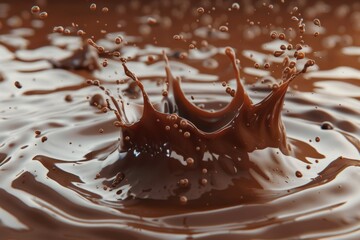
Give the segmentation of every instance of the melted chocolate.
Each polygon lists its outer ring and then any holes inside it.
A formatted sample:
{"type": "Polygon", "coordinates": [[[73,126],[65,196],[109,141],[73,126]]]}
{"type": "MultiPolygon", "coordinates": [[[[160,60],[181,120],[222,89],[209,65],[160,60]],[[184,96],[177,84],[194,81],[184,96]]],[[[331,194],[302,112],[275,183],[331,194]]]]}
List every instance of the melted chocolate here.
{"type": "Polygon", "coordinates": [[[359,237],[360,207],[358,183],[360,179],[359,165],[360,151],[358,58],[360,41],[357,3],[292,2],[266,3],[258,1],[192,3],[187,1],[161,2],[130,1],[125,3],[43,2],[37,7],[24,2],[5,1],[0,8],[0,85],[3,90],[0,94],[0,233],[4,239],[170,239],[176,238],[213,239],[262,239],[327,238],[346,239],[359,237]]]}

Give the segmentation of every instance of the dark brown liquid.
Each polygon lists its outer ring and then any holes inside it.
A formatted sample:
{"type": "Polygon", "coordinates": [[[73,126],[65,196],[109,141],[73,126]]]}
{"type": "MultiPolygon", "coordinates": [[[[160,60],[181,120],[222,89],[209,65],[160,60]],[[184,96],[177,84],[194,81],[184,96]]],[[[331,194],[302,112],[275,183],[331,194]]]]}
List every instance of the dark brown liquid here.
{"type": "Polygon", "coordinates": [[[11,1],[0,8],[0,88],[0,234],[5,239],[226,239],[359,238],[360,224],[359,158],[360,144],[358,60],[360,39],[357,17],[360,9],[355,0],[346,4],[315,2],[305,4],[298,2],[265,4],[261,1],[232,3],[146,2],[131,1],[122,4],[84,1],[63,3],[52,1],[33,9],[33,2],[11,1]]]}

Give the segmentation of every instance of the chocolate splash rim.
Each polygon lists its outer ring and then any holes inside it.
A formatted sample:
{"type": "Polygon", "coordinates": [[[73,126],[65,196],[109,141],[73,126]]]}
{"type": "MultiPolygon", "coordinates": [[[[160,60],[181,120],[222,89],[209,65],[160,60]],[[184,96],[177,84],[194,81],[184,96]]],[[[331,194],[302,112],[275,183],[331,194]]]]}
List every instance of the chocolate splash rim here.
{"type": "MultiPolygon", "coordinates": [[[[120,95],[119,103],[109,90],[104,91],[111,98],[107,100],[108,108],[114,112],[118,120],[113,124],[120,128],[120,136],[119,157],[117,161],[101,169],[99,175],[107,179],[104,184],[121,191],[119,200],[147,200],[147,202],[165,200],[176,205],[189,203],[198,204],[204,199],[210,205],[220,205],[232,202],[251,202],[261,198],[257,190],[263,189],[252,172],[265,179],[269,180],[264,170],[252,161],[250,154],[256,150],[271,148],[279,149],[284,155],[291,155],[291,147],[287,140],[285,128],[281,118],[281,112],[285,96],[290,83],[300,74],[316,63],[312,60],[308,60],[301,71],[287,72],[286,80],[272,89],[268,96],[258,103],[253,104],[240,80],[240,71],[237,65],[234,50],[227,46],[225,53],[231,61],[235,73],[237,86],[235,91],[230,89],[229,93],[233,96],[231,102],[221,110],[213,112],[202,110],[188,101],[181,87],[181,77],[173,78],[166,54],[164,54],[166,77],[166,89],[158,109],[152,104],[143,84],[134,73],[128,69],[124,61],[122,65],[126,76],[133,80],[140,89],[143,100],[143,112],[138,121],[128,124],[124,106],[124,101],[120,95]],[[232,196],[234,192],[238,193],[237,198],[232,196]],[[111,108],[110,99],[115,107],[111,108]]],[[[264,157],[272,159],[278,157],[266,151],[264,157]]]]}
{"type": "Polygon", "coordinates": [[[150,100],[144,86],[134,73],[127,68],[125,61],[122,65],[126,76],[133,80],[140,89],[143,100],[143,112],[141,116],[137,121],[130,123],[127,118],[124,106],[124,101],[119,95],[120,105],[115,97],[106,89],[106,93],[110,98],[115,107],[115,109],[110,106],[110,102],[107,100],[107,105],[115,114],[118,120],[115,125],[122,128],[123,137],[126,141],[130,135],[125,133],[130,131],[143,123],[145,117],[151,116],[155,113],[167,116],[175,114],[175,118],[180,118],[195,130],[202,136],[209,139],[213,139],[219,134],[221,135],[232,129],[243,127],[240,122],[245,123],[246,128],[251,129],[251,133],[240,133],[239,139],[247,138],[247,142],[252,137],[257,136],[256,139],[277,139],[274,141],[269,141],[256,144],[255,142],[247,143],[241,140],[239,146],[249,152],[258,149],[269,147],[279,148],[284,154],[289,154],[288,144],[286,138],[286,131],[281,118],[281,113],[286,93],[291,82],[299,75],[306,72],[308,68],[316,64],[312,59],[308,60],[304,65],[303,69],[294,73],[290,73],[282,77],[286,80],[280,82],[280,84],[272,88],[271,92],[263,99],[254,105],[241,82],[240,70],[236,62],[236,57],[232,48],[227,47],[224,52],[230,59],[235,74],[236,86],[236,90],[232,90],[228,92],[232,97],[231,101],[223,108],[212,112],[200,109],[188,100],[181,87],[181,78],[173,76],[167,56],[165,52],[162,53],[165,61],[166,81],[166,89],[163,93],[160,109],[156,109],[150,100]],[[266,134],[261,134],[259,130],[264,126],[268,127],[269,132],[265,131],[266,134]],[[271,126],[277,126],[279,127],[271,130],[271,126]]]}

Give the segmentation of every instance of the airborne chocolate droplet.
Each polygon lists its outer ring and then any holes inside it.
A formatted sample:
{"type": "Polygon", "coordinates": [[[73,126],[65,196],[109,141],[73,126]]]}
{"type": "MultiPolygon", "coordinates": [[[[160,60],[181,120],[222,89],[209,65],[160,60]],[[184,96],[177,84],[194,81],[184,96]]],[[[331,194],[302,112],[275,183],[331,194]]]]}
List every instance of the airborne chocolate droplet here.
{"type": "Polygon", "coordinates": [[[17,87],[19,89],[23,88],[22,87],[22,84],[18,81],[17,80],[14,84],[16,88],[17,87]]]}

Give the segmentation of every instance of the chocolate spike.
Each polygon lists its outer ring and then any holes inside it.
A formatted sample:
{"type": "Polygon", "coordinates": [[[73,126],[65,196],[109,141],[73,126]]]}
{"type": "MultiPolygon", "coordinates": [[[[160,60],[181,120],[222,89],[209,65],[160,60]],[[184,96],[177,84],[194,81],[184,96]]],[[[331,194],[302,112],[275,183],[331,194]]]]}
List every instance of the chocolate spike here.
{"type": "Polygon", "coordinates": [[[251,151],[254,149],[262,149],[268,147],[275,147],[280,149],[283,153],[287,154],[288,151],[285,128],[281,118],[281,112],[283,105],[286,92],[289,85],[290,81],[286,81],[277,88],[273,89],[271,93],[264,99],[260,102],[247,109],[241,109],[240,114],[234,119],[234,123],[238,140],[242,141],[247,151],[251,151]],[[258,136],[255,138],[252,136],[258,136]]]}
{"type": "Polygon", "coordinates": [[[136,76],[135,74],[128,69],[125,63],[122,64],[125,74],[133,80],[134,80],[140,89],[142,93],[143,99],[143,113],[142,118],[148,114],[152,113],[155,110],[145,90],[143,85],[136,76]]]}
{"type": "Polygon", "coordinates": [[[235,53],[232,48],[228,47],[225,50],[225,54],[228,56],[232,63],[235,74],[236,79],[237,87],[234,97],[233,101],[237,101],[244,102],[244,104],[248,106],[252,104],[252,102],[245,90],[241,82],[241,77],[240,70],[236,63],[236,57],[235,53]]]}
{"type": "Polygon", "coordinates": [[[286,135],[286,130],[281,118],[281,113],[286,93],[291,82],[299,75],[305,72],[310,67],[314,65],[314,60],[308,60],[301,71],[299,71],[289,76],[287,80],[279,86],[273,89],[267,97],[257,104],[241,108],[238,114],[234,119],[232,128],[236,128],[236,136],[238,139],[238,144],[249,152],[253,151],[255,149],[262,149],[268,147],[272,147],[279,148],[284,154],[288,154],[289,152],[286,135]]]}
{"type": "Polygon", "coordinates": [[[166,74],[167,78],[166,85],[166,92],[165,96],[163,93],[162,105],[164,114],[165,113],[169,113],[170,114],[174,113],[178,113],[178,109],[174,98],[174,86],[173,88],[174,81],[171,72],[168,59],[166,54],[164,50],[163,52],[163,56],[166,64],[165,67],[166,74]]]}

